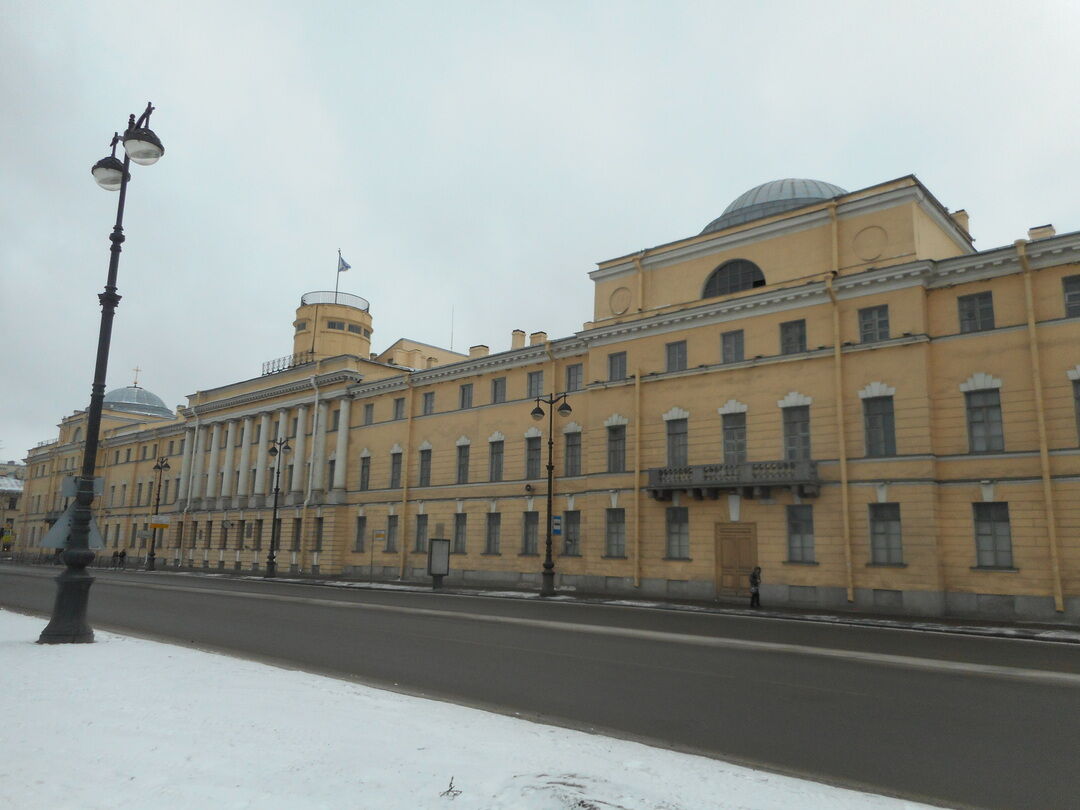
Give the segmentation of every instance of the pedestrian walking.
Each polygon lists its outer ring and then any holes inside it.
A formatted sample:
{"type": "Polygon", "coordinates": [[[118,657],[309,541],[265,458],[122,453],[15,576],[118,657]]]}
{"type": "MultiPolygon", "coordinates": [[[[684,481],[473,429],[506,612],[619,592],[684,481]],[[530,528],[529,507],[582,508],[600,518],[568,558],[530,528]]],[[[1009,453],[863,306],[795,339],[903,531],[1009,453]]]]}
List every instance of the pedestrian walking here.
{"type": "Polygon", "coordinates": [[[126,549],[121,549],[118,556],[121,571],[126,569],[126,559],[127,555],[126,553],[126,549]]]}
{"type": "Polygon", "coordinates": [[[112,554],[112,562],[111,567],[114,569],[118,568],[119,564],[119,550],[114,550],[112,554]]]}
{"type": "Polygon", "coordinates": [[[750,607],[760,607],[760,594],[759,592],[761,580],[761,567],[755,567],[751,573],[749,578],[751,595],[750,602],[750,607]]]}

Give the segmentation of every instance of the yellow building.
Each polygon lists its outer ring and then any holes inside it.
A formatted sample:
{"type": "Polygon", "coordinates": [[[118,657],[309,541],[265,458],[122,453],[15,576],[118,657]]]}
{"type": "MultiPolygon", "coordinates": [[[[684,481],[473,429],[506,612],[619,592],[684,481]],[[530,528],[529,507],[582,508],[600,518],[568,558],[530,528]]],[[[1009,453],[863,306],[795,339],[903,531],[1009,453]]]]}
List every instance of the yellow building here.
{"type": "MultiPolygon", "coordinates": [[[[449,537],[456,582],[538,586],[544,542],[547,440],[554,446],[557,583],[580,591],[694,598],[740,596],[754,564],[763,567],[763,603],[855,607],[913,613],[1080,619],[1080,436],[1080,232],[1058,236],[1046,225],[1013,245],[976,253],[964,211],[949,212],[912,176],[853,192],[812,180],[778,180],[747,191],[697,235],[600,263],[594,272],[594,318],[570,338],[514,332],[509,352],[474,346],[467,356],[402,339],[381,354],[371,353],[372,319],[366,300],[342,293],[309,293],[295,313],[293,354],[266,365],[262,376],[194,394],[175,415],[163,409],[136,423],[107,421],[98,462],[105,488],[95,512],[108,546],[143,550],[160,454],[171,461],[161,485],[162,512],[173,515],[158,560],[195,569],[261,570],[269,545],[273,486],[280,471],[280,570],[388,579],[422,577],[428,537],[449,537]],[[573,414],[535,421],[530,415],[538,395],[567,391],[573,414]],[[267,452],[273,439],[287,439],[292,452],[274,458],[267,452]]],[[[63,422],[59,441],[30,452],[22,540],[31,554],[61,501],[58,479],[77,468],[80,413],[63,422]]]]}

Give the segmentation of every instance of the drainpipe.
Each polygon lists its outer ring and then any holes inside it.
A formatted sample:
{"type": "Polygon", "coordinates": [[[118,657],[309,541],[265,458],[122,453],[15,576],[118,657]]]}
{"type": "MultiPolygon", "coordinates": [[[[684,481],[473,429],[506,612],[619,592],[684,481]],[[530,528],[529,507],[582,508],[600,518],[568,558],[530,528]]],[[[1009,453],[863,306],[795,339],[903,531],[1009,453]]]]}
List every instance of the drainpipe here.
{"type": "Polygon", "coordinates": [[[846,580],[846,599],[850,603],[855,601],[851,536],[846,436],[846,427],[843,402],[843,384],[842,351],[838,301],[832,284],[839,272],[838,237],[838,223],[835,201],[829,207],[832,224],[832,270],[825,280],[826,289],[832,304],[833,360],[833,370],[835,417],[837,427],[841,493],[842,527],[846,580]]]}
{"type": "Polygon", "coordinates": [[[1026,252],[1026,240],[1020,239],[1014,243],[1023,272],[1030,364],[1039,442],[1040,463],[1044,505],[1046,516],[1053,585],[1055,612],[1064,612],[1063,590],[1051,474],[1045,419],[1043,393],[1033,297],[1033,283],[1032,270],[1026,252]]]}
{"type": "Polygon", "coordinates": [[[640,587],[642,570],[640,549],[641,535],[641,433],[642,429],[641,416],[641,368],[635,368],[634,443],[634,496],[633,505],[634,515],[633,519],[634,535],[634,587],[640,587]]]}
{"type": "MultiPolygon", "coordinates": [[[[313,477],[315,469],[314,463],[317,458],[316,447],[316,442],[318,434],[320,390],[316,381],[316,375],[312,375],[309,381],[314,391],[312,409],[312,439],[310,451],[312,461],[308,472],[305,497],[301,507],[300,519],[301,523],[300,546],[298,553],[298,567],[302,572],[305,554],[306,515],[312,492],[313,477]]],[[[300,465],[304,464],[304,459],[298,459],[300,465]]],[[[319,361],[316,361],[316,372],[319,367],[319,361]]],[[[298,425],[298,431],[303,430],[303,426],[298,425]]]]}
{"type": "Polygon", "coordinates": [[[407,565],[408,543],[408,519],[409,467],[409,460],[411,456],[413,441],[412,431],[413,427],[413,409],[414,390],[410,371],[405,379],[408,389],[406,408],[407,412],[406,441],[402,455],[402,486],[401,519],[399,523],[399,580],[404,578],[407,565]]]}

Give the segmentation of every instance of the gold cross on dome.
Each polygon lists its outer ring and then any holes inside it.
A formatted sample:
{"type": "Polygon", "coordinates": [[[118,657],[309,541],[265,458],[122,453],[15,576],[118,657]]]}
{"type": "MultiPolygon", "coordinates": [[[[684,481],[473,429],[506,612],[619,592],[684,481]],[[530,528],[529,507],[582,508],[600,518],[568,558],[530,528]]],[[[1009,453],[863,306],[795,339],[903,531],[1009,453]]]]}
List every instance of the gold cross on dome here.
{"type": "Polygon", "coordinates": [[[138,377],[139,373],[142,369],[137,366],[133,369],[135,376],[133,386],[138,387],[138,377]]]}

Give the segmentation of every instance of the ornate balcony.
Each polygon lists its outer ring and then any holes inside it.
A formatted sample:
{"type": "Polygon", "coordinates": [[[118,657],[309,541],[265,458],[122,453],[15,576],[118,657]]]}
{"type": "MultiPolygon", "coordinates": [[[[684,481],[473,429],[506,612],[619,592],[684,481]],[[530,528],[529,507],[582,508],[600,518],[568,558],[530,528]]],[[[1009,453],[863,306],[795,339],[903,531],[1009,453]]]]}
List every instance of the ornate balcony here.
{"type": "Polygon", "coordinates": [[[816,461],[778,461],[737,462],[733,464],[712,464],[649,469],[646,489],[651,496],[660,501],[670,500],[672,492],[686,492],[696,499],[717,498],[722,491],[747,497],[768,497],[771,487],[786,487],[804,497],[815,497],[819,494],[820,484],[816,461]]]}
{"type": "Polygon", "coordinates": [[[262,363],[262,375],[265,376],[285,371],[298,366],[313,362],[315,358],[314,352],[308,351],[285,356],[262,363]]]}

